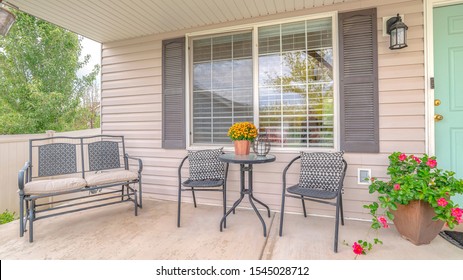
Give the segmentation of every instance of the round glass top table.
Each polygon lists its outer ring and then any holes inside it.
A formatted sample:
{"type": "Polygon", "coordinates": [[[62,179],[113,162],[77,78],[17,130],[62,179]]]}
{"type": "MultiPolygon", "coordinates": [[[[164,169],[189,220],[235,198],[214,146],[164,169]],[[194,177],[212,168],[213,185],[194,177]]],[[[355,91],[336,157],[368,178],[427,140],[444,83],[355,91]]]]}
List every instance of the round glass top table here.
{"type": "Polygon", "coordinates": [[[228,210],[224,216],[221,220],[220,225],[220,231],[222,231],[224,223],[227,217],[230,213],[235,211],[236,208],[247,194],[252,207],[262,224],[263,228],[264,237],[268,236],[267,235],[266,224],[255,205],[254,202],[258,203],[266,208],[268,213],[268,217],[270,217],[270,210],[268,206],[253,196],[253,177],[252,168],[253,164],[260,164],[272,162],[276,160],[276,157],[273,155],[259,156],[255,154],[243,155],[237,155],[229,153],[230,154],[223,154],[218,157],[220,161],[229,163],[234,164],[240,164],[240,198],[234,203],[232,208],[228,210]],[[246,171],[248,174],[248,180],[247,189],[245,183],[246,171]]]}

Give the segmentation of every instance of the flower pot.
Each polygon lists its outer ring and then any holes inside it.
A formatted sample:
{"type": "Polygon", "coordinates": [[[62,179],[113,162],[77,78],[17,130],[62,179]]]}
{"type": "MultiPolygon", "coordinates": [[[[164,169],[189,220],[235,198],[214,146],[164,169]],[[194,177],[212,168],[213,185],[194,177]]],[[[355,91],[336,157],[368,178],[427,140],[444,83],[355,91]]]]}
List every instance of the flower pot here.
{"type": "Polygon", "coordinates": [[[250,141],[246,140],[236,140],[234,141],[235,155],[249,155],[250,151],[250,141]]]}
{"type": "Polygon", "coordinates": [[[391,212],[394,216],[394,224],[397,230],[402,236],[404,238],[416,245],[428,244],[439,234],[445,222],[440,220],[434,221],[431,219],[436,215],[433,208],[427,202],[416,200],[411,202],[407,205],[398,204],[396,212],[391,210],[391,212]]]}

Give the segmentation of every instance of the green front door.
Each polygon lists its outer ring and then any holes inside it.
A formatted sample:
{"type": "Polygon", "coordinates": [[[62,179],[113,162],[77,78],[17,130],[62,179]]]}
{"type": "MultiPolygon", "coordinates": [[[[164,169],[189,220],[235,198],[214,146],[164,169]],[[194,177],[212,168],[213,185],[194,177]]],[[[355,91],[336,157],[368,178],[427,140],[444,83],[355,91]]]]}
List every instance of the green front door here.
{"type": "MultiPolygon", "coordinates": [[[[435,91],[435,149],[439,167],[455,171],[458,178],[463,178],[463,4],[434,8],[433,15],[434,29],[434,59],[435,91]],[[439,116],[443,116],[442,120],[436,120],[439,116]],[[436,100],[440,100],[440,105],[436,104],[436,100]]],[[[459,195],[454,198],[461,208],[463,204],[463,196],[459,195]]]]}

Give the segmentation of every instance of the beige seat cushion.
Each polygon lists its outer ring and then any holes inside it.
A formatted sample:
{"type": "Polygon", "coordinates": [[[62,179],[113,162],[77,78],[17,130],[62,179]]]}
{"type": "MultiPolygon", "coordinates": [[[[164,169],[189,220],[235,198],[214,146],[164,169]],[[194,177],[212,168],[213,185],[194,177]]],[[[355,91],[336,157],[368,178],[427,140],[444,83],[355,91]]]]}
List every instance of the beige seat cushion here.
{"type": "Polygon", "coordinates": [[[138,173],[136,172],[131,171],[127,170],[122,170],[118,171],[112,171],[99,173],[86,176],[87,186],[91,187],[92,186],[96,186],[108,184],[121,182],[122,183],[129,181],[132,181],[138,178],[138,173]]]}
{"type": "Polygon", "coordinates": [[[24,190],[25,194],[29,195],[33,195],[48,194],[65,191],[68,191],[82,188],[86,186],[86,181],[81,178],[64,178],[62,179],[56,179],[42,180],[32,181],[26,184],[25,185],[24,190]]]}

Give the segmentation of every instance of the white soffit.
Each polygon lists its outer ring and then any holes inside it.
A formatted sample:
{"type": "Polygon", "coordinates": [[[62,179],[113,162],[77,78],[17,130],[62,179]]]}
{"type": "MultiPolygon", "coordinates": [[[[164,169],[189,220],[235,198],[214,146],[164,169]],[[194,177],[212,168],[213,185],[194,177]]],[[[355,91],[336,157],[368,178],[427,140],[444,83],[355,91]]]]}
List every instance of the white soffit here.
{"type": "Polygon", "coordinates": [[[275,14],[294,11],[344,2],[359,1],[357,0],[127,0],[123,1],[115,0],[10,0],[3,0],[4,3],[11,3],[23,11],[30,14],[102,43],[185,29],[275,14]]]}

